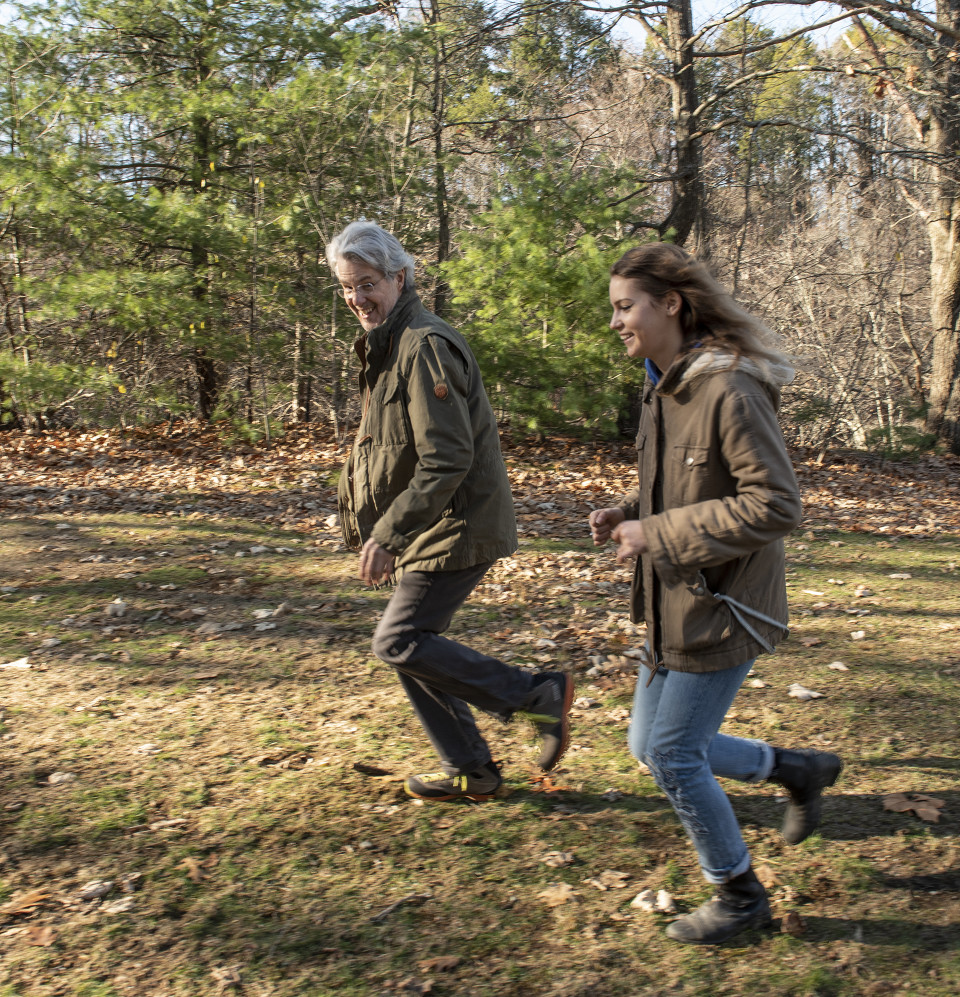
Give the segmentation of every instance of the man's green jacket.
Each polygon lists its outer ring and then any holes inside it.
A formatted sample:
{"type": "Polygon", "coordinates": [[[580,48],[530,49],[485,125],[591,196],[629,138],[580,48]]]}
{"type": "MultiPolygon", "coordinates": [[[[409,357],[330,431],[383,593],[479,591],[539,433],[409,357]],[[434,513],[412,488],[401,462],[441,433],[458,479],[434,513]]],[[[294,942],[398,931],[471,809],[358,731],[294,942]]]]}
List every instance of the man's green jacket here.
{"type": "Polygon", "coordinates": [[[356,439],[339,481],[340,517],[345,543],[359,548],[369,537],[396,556],[396,568],[424,571],[455,570],[493,561],[517,550],[515,513],[495,418],[483,385],[477,362],[463,336],[424,308],[414,289],[407,287],[385,323],[357,339],[355,346],[361,361],[359,380],[363,412],[356,439]]]}

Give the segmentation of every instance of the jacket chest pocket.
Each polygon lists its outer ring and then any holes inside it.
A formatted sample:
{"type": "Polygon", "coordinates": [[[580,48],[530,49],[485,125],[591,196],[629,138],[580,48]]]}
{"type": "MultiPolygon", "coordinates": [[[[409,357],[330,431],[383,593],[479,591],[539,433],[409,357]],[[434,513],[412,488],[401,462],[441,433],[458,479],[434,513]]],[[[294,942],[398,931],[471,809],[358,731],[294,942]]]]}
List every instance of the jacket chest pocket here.
{"type": "Polygon", "coordinates": [[[412,433],[403,384],[394,373],[383,376],[375,387],[371,397],[370,406],[365,419],[363,433],[375,445],[394,446],[407,444],[412,438],[412,433]]]}
{"type": "Polygon", "coordinates": [[[675,463],[679,465],[681,469],[685,470],[692,474],[702,472],[709,460],[710,448],[706,447],[686,445],[674,446],[673,456],[675,463]]]}
{"type": "Polygon", "coordinates": [[[708,447],[683,444],[674,447],[671,454],[670,469],[670,489],[678,504],[684,505],[701,500],[710,489],[709,474],[711,466],[710,456],[712,451],[708,447]]]}

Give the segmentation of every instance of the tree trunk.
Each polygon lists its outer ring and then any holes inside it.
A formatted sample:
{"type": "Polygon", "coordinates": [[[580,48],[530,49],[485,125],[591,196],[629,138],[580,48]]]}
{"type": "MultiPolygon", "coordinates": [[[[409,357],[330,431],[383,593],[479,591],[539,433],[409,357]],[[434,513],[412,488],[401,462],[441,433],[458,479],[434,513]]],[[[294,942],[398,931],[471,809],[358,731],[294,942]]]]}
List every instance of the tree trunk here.
{"type": "Polygon", "coordinates": [[[949,447],[952,453],[960,455],[960,248],[957,241],[958,212],[960,200],[954,200],[952,216],[940,220],[931,226],[931,242],[933,251],[931,261],[931,316],[934,333],[934,349],[929,383],[930,389],[927,423],[930,431],[936,433],[949,447]]]}
{"type": "MultiPolygon", "coordinates": [[[[931,174],[934,203],[928,222],[931,251],[931,316],[934,342],[927,426],[947,443],[952,453],[960,455],[960,165],[960,63],[944,59],[944,77],[936,100],[930,103],[930,125],[927,140],[933,155],[931,174]]],[[[960,0],[941,0],[938,4],[938,20],[960,30],[960,0]]]]}
{"type": "Polygon", "coordinates": [[[294,330],[293,357],[293,422],[297,424],[309,423],[311,415],[312,377],[310,373],[311,365],[309,361],[308,336],[301,322],[296,320],[294,330]]]}
{"type": "MultiPolygon", "coordinates": [[[[220,387],[214,360],[209,356],[205,343],[194,343],[194,365],[197,379],[198,401],[198,416],[208,422],[212,417],[219,399],[220,387]]],[[[194,168],[191,184],[194,198],[203,198],[206,172],[212,159],[212,147],[213,137],[211,120],[202,113],[195,113],[191,121],[193,142],[194,168]]],[[[191,263],[194,281],[192,293],[197,306],[196,329],[201,328],[200,318],[206,314],[209,291],[209,258],[208,247],[197,240],[191,244],[191,263]]],[[[202,37],[197,48],[196,76],[198,84],[206,81],[210,72],[205,46],[207,42],[202,37]]],[[[207,336],[213,336],[213,327],[207,329],[207,336]]]]}
{"type": "Polygon", "coordinates": [[[661,237],[670,234],[677,244],[684,245],[690,240],[690,250],[697,254],[705,253],[704,194],[702,171],[702,142],[695,134],[700,126],[695,114],[699,104],[692,46],[693,22],[690,0],[669,0],[666,16],[668,54],[672,68],[670,84],[675,135],[676,173],[671,211],[660,227],[661,237]]]}
{"type": "Polygon", "coordinates": [[[213,360],[207,355],[201,347],[197,347],[194,351],[193,361],[196,378],[198,397],[198,415],[202,420],[207,421],[211,419],[216,408],[219,396],[219,384],[213,360]]]}
{"type": "MultiPolygon", "coordinates": [[[[445,88],[444,71],[445,53],[442,35],[438,30],[435,43],[433,91],[431,108],[434,127],[434,173],[437,232],[437,258],[438,272],[434,292],[433,312],[442,318],[449,296],[449,285],[438,268],[450,257],[450,230],[448,197],[444,157],[443,132],[445,109],[445,88]]],[[[441,14],[437,0],[431,0],[431,25],[440,26],[441,14]]]]}

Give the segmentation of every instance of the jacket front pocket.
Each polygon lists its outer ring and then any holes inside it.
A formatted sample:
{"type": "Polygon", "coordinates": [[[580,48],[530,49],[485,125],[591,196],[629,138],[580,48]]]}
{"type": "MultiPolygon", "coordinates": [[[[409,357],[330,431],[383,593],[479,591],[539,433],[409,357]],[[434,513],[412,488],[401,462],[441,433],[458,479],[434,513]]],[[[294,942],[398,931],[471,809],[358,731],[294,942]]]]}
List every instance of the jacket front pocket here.
{"type": "Polygon", "coordinates": [[[710,453],[710,447],[683,445],[676,445],[673,450],[673,460],[683,468],[693,472],[700,468],[708,462],[710,453]]]}
{"type": "Polygon", "coordinates": [[[713,487],[709,472],[712,466],[710,459],[710,448],[701,446],[679,445],[672,448],[670,466],[665,472],[667,476],[665,491],[672,497],[672,504],[683,506],[693,504],[707,497],[713,487]]]}
{"type": "Polygon", "coordinates": [[[708,593],[696,594],[689,586],[677,586],[669,590],[669,605],[664,605],[664,649],[683,652],[692,652],[714,650],[732,635],[732,617],[728,607],[708,593]]]}
{"type": "Polygon", "coordinates": [[[375,416],[368,424],[374,436],[376,444],[388,446],[405,445],[412,439],[412,433],[403,385],[396,376],[387,376],[384,380],[382,395],[379,391],[375,392],[372,404],[377,406],[377,412],[367,414],[375,416]]]}

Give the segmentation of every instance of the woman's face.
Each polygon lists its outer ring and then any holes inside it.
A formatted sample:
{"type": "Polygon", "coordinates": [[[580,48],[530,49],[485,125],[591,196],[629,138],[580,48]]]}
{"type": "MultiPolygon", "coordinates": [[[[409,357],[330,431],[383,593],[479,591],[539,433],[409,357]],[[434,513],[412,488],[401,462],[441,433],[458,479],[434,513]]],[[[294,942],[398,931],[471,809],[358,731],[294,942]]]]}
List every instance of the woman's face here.
{"type": "Polygon", "coordinates": [[[670,291],[660,300],[655,299],[640,287],[639,281],[614,275],[610,282],[610,300],[613,311],[610,327],[617,332],[624,344],[628,356],[632,358],[652,359],[663,372],[668,368],[684,343],[680,319],[681,297],[676,291],[670,291]]]}
{"type": "Polygon", "coordinates": [[[358,319],[364,330],[368,332],[382,324],[387,318],[399,299],[404,286],[404,271],[389,277],[370,265],[342,257],[336,265],[336,274],[343,290],[345,300],[349,308],[358,319]]]}

